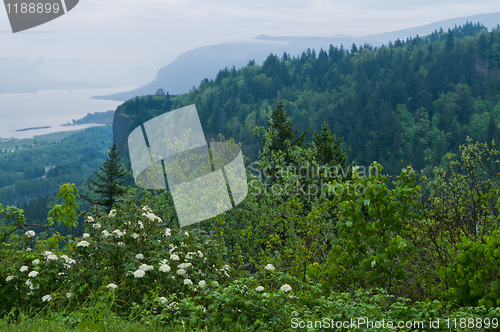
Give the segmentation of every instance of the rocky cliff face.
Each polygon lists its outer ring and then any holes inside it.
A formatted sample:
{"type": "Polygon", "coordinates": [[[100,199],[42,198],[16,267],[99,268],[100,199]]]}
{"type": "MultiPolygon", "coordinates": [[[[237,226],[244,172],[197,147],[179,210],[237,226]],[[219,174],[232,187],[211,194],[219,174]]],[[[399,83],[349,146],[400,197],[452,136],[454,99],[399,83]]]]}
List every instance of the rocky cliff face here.
{"type": "Polygon", "coordinates": [[[125,108],[118,107],[114,115],[113,124],[113,141],[116,142],[118,151],[120,152],[120,158],[128,157],[128,143],[129,125],[131,124],[131,120],[129,116],[123,113],[125,108]]]}

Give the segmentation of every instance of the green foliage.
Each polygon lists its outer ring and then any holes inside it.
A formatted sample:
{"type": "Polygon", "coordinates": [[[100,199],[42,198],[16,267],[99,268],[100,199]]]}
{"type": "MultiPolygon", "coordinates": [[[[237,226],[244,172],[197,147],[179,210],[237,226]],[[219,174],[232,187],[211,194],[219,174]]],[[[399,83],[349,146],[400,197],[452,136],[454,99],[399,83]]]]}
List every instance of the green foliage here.
{"type": "MultiPolygon", "coordinates": [[[[338,207],[336,211],[338,218],[338,236],[329,255],[328,268],[320,277],[326,277],[325,285],[331,285],[335,289],[382,287],[391,293],[402,286],[410,276],[407,269],[408,260],[411,254],[418,254],[412,243],[412,221],[418,218],[417,210],[419,187],[416,183],[414,170],[410,168],[403,171],[393,189],[388,188],[388,178],[380,174],[382,167],[375,162],[369,169],[369,176],[360,176],[358,170],[354,173],[353,180],[343,184],[333,183],[333,190],[336,194],[334,201],[338,207]]],[[[314,274],[314,269],[310,272],[314,274]]]]}
{"type": "Polygon", "coordinates": [[[66,226],[76,226],[78,223],[77,214],[77,210],[79,207],[76,201],[76,197],[79,196],[76,186],[68,183],[61,186],[57,198],[58,199],[62,198],[64,202],[63,205],[55,205],[53,209],[49,211],[48,221],[47,225],[52,226],[55,220],[62,222],[66,226]]]}
{"type": "MultiPolygon", "coordinates": [[[[431,330],[449,330],[443,320],[480,331],[499,317],[499,297],[497,281],[500,244],[497,226],[497,150],[485,144],[471,144],[462,147],[461,160],[450,162],[446,170],[436,170],[436,177],[418,184],[415,171],[409,165],[392,185],[382,173],[382,166],[375,161],[366,172],[362,167],[352,166],[350,176],[334,176],[324,185],[323,192],[310,195],[276,192],[277,185],[312,183],[330,174],[315,173],[312,177],[278,171],[270,187],[248,169],[250,183],[249,195],[241,205],[210,221],[183,229],[178,229],[172,203],[167,194],[131,187],[109,214],[87,215],[82,237],[54,235],[48,238],[29,232],[31,228],[18,208],[2,207],[0,275],[3,321],[23,321],[26,311],[32,317],[43,317],[43,323],[56,319],[65,327],[99,326],[103,323],[118,324],[124,320],[140,322],[143,326],[217,330],[231,329],[284,331],[298,328],[328,329],[333,322],[354,320],[423,323],[423,327],[401,327],[402,331],[429,330],[429,322],[440,319],[440,326],[431,330]],[[65,249],[59,249],[59,242],[65,242],[65,249]],[[444,249],[449,258],[441,258],[444,249]]],[[[291,163],[286,163],[282,152],[278,150],[263,160],[263,166],[318,166],[317,141],[290,149],[291,163]]],[[[60,195],[68,206],[54,209],[70,220],[77,192],[73,185],[62,186],[60,195]]],[[[369,327],[362,325],[355,330],[368,331],[369,327]]]]}
{"type": "Polygon", "coordinates": [[[97,198],[85,196],[85,199],[95,205],[104,208],[104,212],[109,212],[114,204],[117,197],[124,193],[125,189],[122,185],[126,182],[126,174],[120,163],[119,154],[117,150],[116,142],[114,142],[108,153],[108,157],[100,168],[99,166],[100,172],[94,171],[95,179],[90,179],[88,184],[93,194],[92,196],[98,194],[97,198]]]}
{"type": "Polygon", "coordinates": [[[444,291],[444,296],[462,306],[466,305],[475,306],[481,305],[488,308],[500,305],[500,292],[498,276],[500,272],[500,233],[496,230],[492,236],[484,236],[481,242],[472,241],[464,237],[460,243],[458,243],[455,250],[450,251],[450,255],[454,257],[452,262],[448,267],[443,267],[440,271],[440,275],[443,279],[442,284],[444,291]]]}
{"type": "Polygon", "coordinates": [[[249,191],[247,198],[237,207],[216,218],[214,223],[211,227],[231,249],[230,261],[237,266],[242,276],[255,273],[258,266],[269,263],[276,264],[280,270],[288,270],[293,275],[304,279],[307,267],[314,262],[324,261],[335,232],[331,217],[332,207],[326,189],[327,183],[335,180],[341,182],[350,177],[350,167],[346,167],[348,152],[341,148],[341,141],[331,134],[326,125],[319,136],[316,132],[313,141],[307,144],[301,143],[304,139],[304,134],[295,137],[297,133],[293,128],[293,123],[279,102],[275,110],[270,113],[269,128],[255,127],[252,130],[256,136],[262,136],[263,147],[259,161],[251,164],[247,172],[249,191]]]}

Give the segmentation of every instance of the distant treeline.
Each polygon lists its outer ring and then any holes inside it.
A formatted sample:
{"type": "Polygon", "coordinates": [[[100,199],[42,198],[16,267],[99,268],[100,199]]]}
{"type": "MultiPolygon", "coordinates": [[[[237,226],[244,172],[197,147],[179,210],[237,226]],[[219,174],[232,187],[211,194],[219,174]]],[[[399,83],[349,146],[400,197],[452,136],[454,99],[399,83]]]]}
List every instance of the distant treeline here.
{"type": "Polygon", "coordinates": [[[113,122],[114,113],[113,109],[105,112],[98,112],[92,113],[94,114],[89,113],[84,117],[80,119],[76,120],[73,119],[72,121],[62,125],[64,126],[79,125],[92,123],[99,124],[112,124],[113,122]]]}

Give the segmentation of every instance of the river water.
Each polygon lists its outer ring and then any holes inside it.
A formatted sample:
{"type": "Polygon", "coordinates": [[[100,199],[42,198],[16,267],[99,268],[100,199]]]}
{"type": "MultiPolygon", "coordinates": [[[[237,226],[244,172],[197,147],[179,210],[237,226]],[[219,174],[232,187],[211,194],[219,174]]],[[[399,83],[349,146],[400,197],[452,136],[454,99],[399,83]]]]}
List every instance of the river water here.
{"type": "Polygon", "coordinates": [[[56,132],[81,129],[92,126],[91,124],[72,126],[61,126],[61,125],[84,117],[87,113],[102,112],[113,110],[123,102],[106,100],[90,99],[90,97],[98,95],[106,95],[119,92],[129,91],[135,88],[134,86],[128,86],[105,89],[50,90],[38,91],[40,92],[34,93],[0,94],[0,138],[31,138],[35,135],[41,135],[56,132]],[[49,125],[50,128],[21,131],[15,130],[38,127],[44,127],[49,125]]]}

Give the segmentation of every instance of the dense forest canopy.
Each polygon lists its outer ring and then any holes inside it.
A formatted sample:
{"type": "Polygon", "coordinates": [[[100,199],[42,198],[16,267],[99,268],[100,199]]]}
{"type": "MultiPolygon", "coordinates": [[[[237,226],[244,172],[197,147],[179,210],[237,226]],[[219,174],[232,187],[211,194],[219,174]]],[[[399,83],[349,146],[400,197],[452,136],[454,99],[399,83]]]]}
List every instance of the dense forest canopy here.
{"type": "Polygon", "coordinates": [[[264,125],[272,109],[280,99],[300,132],[307,129],[320,131],[322,122],[326,121],[334,134],[344,138],[344,145],[351,148],[350,160],[356,160],[359,165],[368,165],[374,160],[382,163],[389,174],[398,174],[402,165],[410,164],[418,170],[438,164],[447,152],[456,152],[468,135],[474,140],[491,140],[497,133],[496,123],[500,122],[500,107],[498,103],[500,47],[500,30],[489,31],[480,24],[467,23],[446,32],[436,31],[427,36],[397,40],[377,49],[367,45],[353,45],[349,48],[331,46],[328,50],[306,50],[299,56],[270,54],[261,66],[252,61],[243,68],[222,69],[214,80],[205,79],[187,95],[158,97],[148,96],[133,98],[117,108],[114,132],[122,151],[126,144],[126,132],[158,114],[195,103],[208,138],[216,138],[221,134],[242,143],[244,152],[252,161],[257,159],[258,143],[249,130],[252,125],[264,125]]]}

